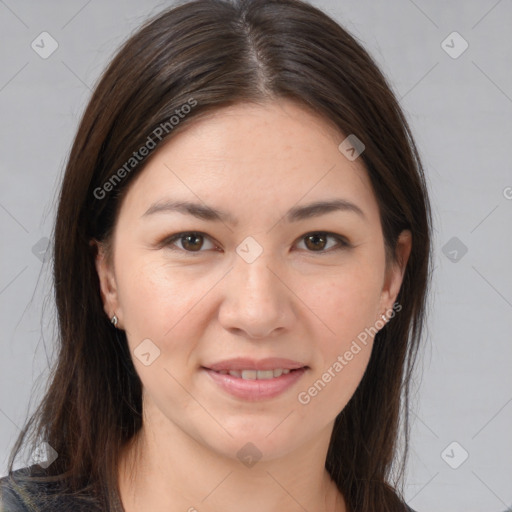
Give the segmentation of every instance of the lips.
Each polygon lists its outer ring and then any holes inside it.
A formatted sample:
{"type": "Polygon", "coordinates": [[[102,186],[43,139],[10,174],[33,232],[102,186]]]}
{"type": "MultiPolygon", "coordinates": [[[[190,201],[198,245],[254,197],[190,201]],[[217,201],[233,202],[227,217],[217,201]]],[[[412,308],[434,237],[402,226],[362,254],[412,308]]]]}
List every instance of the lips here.
{"type": "Polygon", "coordinates": [[[259,360],[243,358],[237,358],[218,362],[202,367],[211,380],[226,392],[235,397],[250,401],[268,399],[278,396],[294,385],[310,367],[300,362],[282,358],[270,358],[259,360]]]}
{"type": "Polygon", "coordinates": [[[235,358],[226,360],[206,365],[203,366],[206,368],[218,372],[225,372],[236,371],[240,372],[244,370],[268,371],[269,370],[294,370],[308,367],[305,364],[297,361],[283,358],[268,358],[257,360],[246,358],[235,358]]]}

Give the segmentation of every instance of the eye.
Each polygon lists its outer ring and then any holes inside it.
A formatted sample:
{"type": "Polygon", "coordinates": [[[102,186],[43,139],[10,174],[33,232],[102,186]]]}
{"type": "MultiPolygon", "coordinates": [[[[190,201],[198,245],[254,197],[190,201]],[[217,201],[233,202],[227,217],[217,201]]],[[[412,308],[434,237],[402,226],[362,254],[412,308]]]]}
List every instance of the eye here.
{"type": "Polygon", "coordinates": [[[334,246],[334,250],[338,250],[343,248],[350,247],[350,244],[342,237],[333,233],[323,232],[313,232],[302,236],[301,238],[301,242],[304,241],[306,247],[309,249],[308,252],[318,252],[322,253],[333,252],[329,250],[332,249],[333,245],[332,245],[326,249],[330,249],[325,251],[327,244],[328,238],[335,240],[338,244],[337,248],[335,243],[334,246]]]}
{"type": "MultiPolygon", "coordinates": [[[[188,252],[203,252],[199,249],[204,245],[204,240],[211,240],[208,236],[203,233],[199,232],[184,232],[173,235],[166,239],[163,243],[164,246],[169,246],[173,250],[180,250],[188,252]],[[176,242],[181,243],[181,247],[171,247],[176,242]]],[[[210,249],[216,247],[216,246],[210,242],[211,246],[210,249]]]]}

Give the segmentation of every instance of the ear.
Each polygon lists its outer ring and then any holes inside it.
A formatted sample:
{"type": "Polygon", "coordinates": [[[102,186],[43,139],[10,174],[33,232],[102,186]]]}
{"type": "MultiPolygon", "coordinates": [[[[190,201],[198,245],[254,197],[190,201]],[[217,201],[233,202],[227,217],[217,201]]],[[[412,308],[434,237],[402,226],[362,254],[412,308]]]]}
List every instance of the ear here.
{"type": "Polygon", "coordinates": [[[100,242],[94,239],[89,242],[96,249],[95,258],[95,266],[99,279],[101,296],[105,313],[110,321],[114,313],[118,319],[117,328],[122,328],[122,313],[119,301],[113,264],[108,261],[105,246],[100,242]]]}
{"type": "Polygon", "coordinates": [[[400,234],[397,241],[395,251],[397,262],[391,263],[387,269],[383,287],[381,294],[380,309],[378,313],[379,319],[382,314],[389,316],[386,312],[393,309],[393,305],[395,302],[401,287],[407,264],[410,254],[412,246],[412,235],[410,230],[403,230],[400,234]]]}

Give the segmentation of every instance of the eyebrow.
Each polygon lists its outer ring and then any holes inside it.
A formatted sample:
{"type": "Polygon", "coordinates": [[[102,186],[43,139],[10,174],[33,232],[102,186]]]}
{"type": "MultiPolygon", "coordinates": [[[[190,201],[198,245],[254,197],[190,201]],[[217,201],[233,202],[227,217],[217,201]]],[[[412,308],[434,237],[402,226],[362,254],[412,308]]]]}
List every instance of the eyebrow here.
{"type": "MultiPolygon", "coordinates": [[[[158,213],[178,212],[186,215],[190,215],[203,220],[228,223],[235,226],[238,222],[230,213],[203,204],[195,203],[188,201],[175,201],[168,199],[158,201],[149,207],[148,209],[140,218],[148,216],[158,213]]],[[[366,216],[360,207],[350,201],[343,199],[334,199],[325,201],[318,201],[302,206],[297,206],[290,209],[285,215],[285,220],[289,223],[317,217],[337,211],[354,213],[366,220],[366,216]]]]}

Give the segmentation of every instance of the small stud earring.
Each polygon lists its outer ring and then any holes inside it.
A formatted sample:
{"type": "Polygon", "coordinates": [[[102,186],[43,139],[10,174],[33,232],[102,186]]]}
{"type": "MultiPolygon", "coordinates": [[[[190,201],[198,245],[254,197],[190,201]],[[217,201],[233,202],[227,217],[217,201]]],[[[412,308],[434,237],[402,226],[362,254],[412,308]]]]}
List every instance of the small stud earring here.
{"type": "Polygon", "coordinates": [[[111,319],[111,323],[115,326],[113,327],[117,327],[118,321],[118,319],[116,315],[114,314],[111,319]]]}
{"type": "Polygon", "coordinates": [[[381,317],[385,323],[386,321],[387,323],[387,317],[383,314],[382,313],[381,317]]]}

